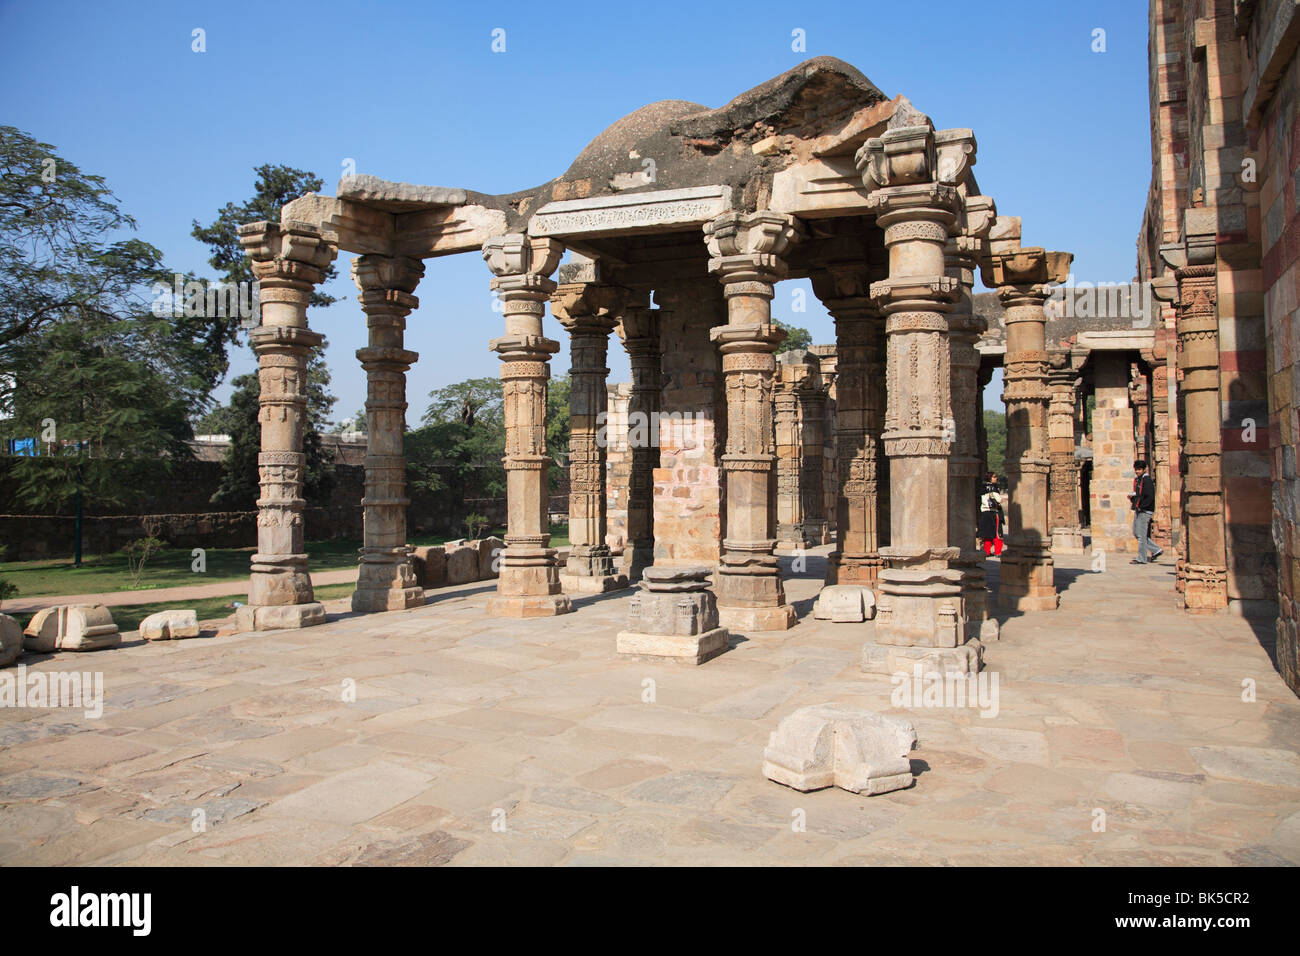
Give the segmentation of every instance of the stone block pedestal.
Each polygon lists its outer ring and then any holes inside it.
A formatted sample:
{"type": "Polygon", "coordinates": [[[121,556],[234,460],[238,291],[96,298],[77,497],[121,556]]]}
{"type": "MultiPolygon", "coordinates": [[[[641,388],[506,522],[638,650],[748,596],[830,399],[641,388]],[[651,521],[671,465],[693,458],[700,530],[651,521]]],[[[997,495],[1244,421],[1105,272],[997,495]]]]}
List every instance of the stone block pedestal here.
{"type": "Polygon", "coordinates": [[[720,626],[716,601],[708,586],[711,570],[703,567],[669,568],[651,566],[644,571],[640,591],[631,602],[627,629],[617,635],[616,650],[619,655],[700,664],[728,649],[729,631],[720,626]]]}

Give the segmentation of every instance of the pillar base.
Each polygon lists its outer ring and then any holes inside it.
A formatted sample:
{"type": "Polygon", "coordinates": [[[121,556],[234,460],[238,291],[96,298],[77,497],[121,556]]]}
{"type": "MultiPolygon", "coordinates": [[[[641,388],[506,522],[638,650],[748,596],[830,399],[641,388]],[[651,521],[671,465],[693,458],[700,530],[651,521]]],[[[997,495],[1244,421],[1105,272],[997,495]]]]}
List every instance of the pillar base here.
{"type": "Polygon", "coordinates": [[[826,578],[825,584],[859,585],[874,589],[878,587],[879,575],[886,563],[879,556],[865,555],[850,555],[833,552],[828,559],[826,578]]]}
{"type": "Polygon", "coordinates": [[[425,602],[425,594],[420,586],[394,589],[381,588],[369,589],[357,589],[352,596],[351,607],[354,612],[377,612],[406,609],[423,606],[425,602]]]}
{"type": "Polygon", "coordinates": [[[623,574],[587,575],[574,574],[567,571],[560,573],[559,580],[563,591],[567,593],[586,594],[597,594],[625,589],[630,586],[627,576],[623,574]]]}
{"type": "Polygon", "coordinates": [[[1215,612],[1227,608],[1228,604],[1226,569],[1222,567],[1182,564],[1179,569],[1183,585],[1181,589],[1184,610],[1196,612],[1215,612]]]}
{"type": "Polygon", "coordinates": [[[236,621],[239,631],[258,631],[279,629],[300,628],[326,623],[326,614],[323,604],[318,601],[303,604],[281,605],[247,605],[236,610],[236,621]]]}
{"type": "Polygon", "coordinates": [[[727,649],[729,645],[729,633],[726,627],[717,627],[696,635],[664,635],[627,631],[620,632],[616,639],[616,652],[621,656],[648,660],[678,662],[696,665],[704,663],[727,649]]]}
{"type": "Polygon", "coordinates": [[[954,568],[891,568],[882,570],[878,595],[878,608],[874,642],[884,645],[936,648],[956,648],[965,640],[966,618],[962,598],[962,572],[954,568]]]}
{"type": "Polygon", "coordinates": [[[496,595],[489,599],[487,605],[487,612],[489,616],[521,619],[552,616],[571,613],[574,609],[568,596],[562,593],[552,595],[496,595]]]}
{"type": "Polygon", "coordinates": [[[1054,586],[1054,563],[1049,550],[1041,549],[1031,552],[1013,547],[1002,555],[1000,569],[1000,581],[997,606],[1006,610],[1027,611],[1056,610],[1059,606],[1059,597],[1054,586]]]}
{"type": "Polygon", "coordinates": [[[983,644],[977,640],[972,640],[959,647],[913,647],[878,644],[866,644],[863,649],[861,669],[865,673],[891,676],[900,673],[912,675],[916,665],[920,664],[924,673],[930,671],[965,676],[977,674],[982,667],[983,644]]]}
{"type": "Polygon", "coordinates": [[[1054,528],[1052,534],[1051,552],[1058,554],[1085,554],[1085,548],[1082,528],[1054,528]]]}
{"type": "Polygon", "coordinates": [[[798,623],[797,615],[792,606],[784,604],[773,607],[731,607],[719,605],[718,610],[720,624],[727,629],[743,632],[760,631],[775,631],[786,630],[798,623]]]}

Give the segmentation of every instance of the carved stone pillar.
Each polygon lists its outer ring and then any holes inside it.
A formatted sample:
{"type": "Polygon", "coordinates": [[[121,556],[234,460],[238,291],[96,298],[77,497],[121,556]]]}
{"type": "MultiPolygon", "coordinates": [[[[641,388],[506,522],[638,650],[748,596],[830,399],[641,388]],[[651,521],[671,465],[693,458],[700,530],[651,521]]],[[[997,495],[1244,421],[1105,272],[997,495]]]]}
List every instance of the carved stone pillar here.
{"type": "Polygon", "coordinates": [[[418,259],[365,255],[353,260],[352,273],[367,320],[369,345],[355,353],[367,374],[367,455],[365,460],[364,535],[357,586],[352,599],[353,611],[385,611],[423,605],[424,597],[409,558],[406,531],[405,461],[403,446],[406,408],[406,372],[419,355],[402,347],[407,314],[419,305],[413,292],[425,269],[418,259]]]}
{"type": "Polygon", "coordinates": [[[801,458],[800,484],[802,501],[804,538],[813,548],[822,544],[827,540],[827,524],[825,506],[825,423],[827,411],[828,387],[821,376],[820,361],[810,354],[810,374],[800,394],[801,426],[800,430],[801,458]]]}
{"type": "Polygon", "coordinates": [[[1049,284],[1066,280],[1072,255],[1033,247],[995,253],[986,264],[985,284],[995,288],[1004,307],[1007,336],[1003,396],[1007,411],[1006,470],[1009,484],[1006,547],[1001,563],[999,606],[1017,611],[1057,609],[1059,601],[1054,582],[1054,562],[1051,555],[1048,504],[1049,459],[1046,416],[1051,393],[1047,387],[1046,316],[1044,305],[1050,294],[1049,284]]]}
{"type": "Polygon", "coordinates": [[[950,437],[948,514],[949,544],[961,551],[952,565],[962,572],[967,638],[997,638],[999,623],[988,615],[988,591],[982,553],[976,546],[980,493],[983,481],[978,432],[983,422],[979,383],[980,355],[975,347],[988,322],[974,313],[972,295],[976,264],[987,249],[987,238],[996,213],[992,199],[982,196],[965,196],[958,210],[959,234],[951,235],[945,248],[946,274],[959,282],[960,294],[948,316],[951,378],[952,427],[950,437]]]}
{"type": "Polygon", "coordinates": [[[704,231],[710,254],[709,270],[722,280],[728,309],[728,324],[712,328],[710,334],[721,350],[727,407],[727,442],[723,458],[727,524],[716,584],[721,626],[740,631],[785,630],[797,622],[796,614],[786,600],[776,555],[773,528],[775,519],[773,401],[774,353],[785,335],[770,319],[774,283],[785,275],[784,252],[801,236],[801,228],[792,216],[763,211],[751,214],[727,213],[707,224],[704,231]]]}
{"type": "Polygon", "coordinates": [[[1076,444],[1075,429],[1078,401],[1078,375],[1073,366],[1069,349],[1054,349],[1049,352],[1048,380],[1050,393],[1048,412],[1048,446],[1050,463],[1049,486],[1049,526],[1051,530],[1051,547],[1053,552],[1065,554],[1084,554],[1084,543],[1080,515],[1079,465],[1075,453],[1076,444]]]}
{"type": "Polygon", "coordinates": [[[1228,597],[1223,507],[1220,384],[1216,267],[1211,246],[1208,262],[1188,265],[1177,270],[1178,290],[1177,319],[1179,385],[1183,416],[1183,525],[1186,556],[1176,570],[1186,610],[1217,610],[1227,607],[1228,597]]]}
{"type": "Polygon", "coordinates": [[[489,344],[501,359],[506,436],[504,466],[507,473],[508,525],[496,594],[488,601],[488,614],[505,617],[536,617],[568,613],[574,608],[562,592],[554,549],[550,547],[547,505],[549,458],[545,445],[549,357],[559,350],[559,344],[543,336],[542,321],[547,300],[557,284],[549,277],[558,264],[564,248],[554,240],[511,234],[487,240],[482,255],[495,276],[491,285],[502,300],[506,334],[489,344]]]}
{"type": "Polygon", "coordinates": [[[606,445],[602,439],[599,419],[608,406],[606,358],[609,334],[618,323],[618,315],[625,296],[621,288],[595,282],[573,282],[561,284],[551,299],[553,313],[570,334],[571,378],[570,405],[570,485],[569,508],[571,551],[560,581],[567,592],[598,593],[627,587],[627,577],[615,571],[613,558],[606,542],[606,445]]]}
{"type": "Polygon", "coordinates": [[[774,424],[777,459],[777,549],[797,551],[820,544],[825,522],[821,519],[822,477],[822,417],[825,413],[825,400],[819,390],[819,371],[816,357],[802,351],[790,351],[779,356],[775,375],[774,424]]]}
{"type": "Polygon", "coordinates": [[[978,640],[967,640],[961,568],[953,566],[961,551],[949,543],[949,460],[953,428],[948,313],[961,291],[961,283],[945,274],[945,247],[957,222],[959,195],[956,185],[973,159],[975,144],[970,130],[934,131],[927,126],[896,128],[868,141],[857,153],[857,165],[871,193],[867,204],[875,213],[889,253],[889,277],[871,285],[871,293],[886,313],[888,401],[882,443],[889,459],[891,492],[890,545],[879,550],[888,565],[880,572],[875,641],[863,647],[863,670],[875,673],[909,672],[914,664],[969,675],[980,669],[982,646],[978,640]]]}
{"type": "Polygon", "coordinates": [[[832,266],[812,273],[813,290],[832,316],[836,327],[837,363],[835,424],[839,477],[836,513],[837,534],[835,548],[828,559],[826,585],[861,585],[875,590],[883,561],[879,554],[883,525],[889,520],[882,493],[887,477],[881,439],[885,413],[884,334],[882,315],[869,296],[867,267],[863,263],[832,266]]]}
{"type": "Polygon", "coordinates": [[[310,224],[290,221],[278,223],[260,222],[240,227],[240,240],[260,285],[261,325],[248,334],[259,364],[261,442],[259,455],[258,550],[252,557],[248,605],[238,610],[240,629],[257,630],[315,625],[325,622],[324,606],[315,600],[305,554],[302,492],[306,459],[302,450],[306,408],[306,367],[311,350],[321,344],[324,337],[308,329],[306,312],[313,287],[323,281],[337,250],[310,224]]]}
{"type": "MultiPolygon", "coordinates": [[[[629,358],[632,379],[628,407],[629,422],[635,420],[642,423],[642,435],[649,434],[648,423],[659,413],[662,383],[659,323],[661,311],[633,305],[623,311],[617,330],[629,358]]],[[[629,446],[630,472],[627,502],[627,529],[623,563],[620,569],[631,583],[640,580],[644,570],[654,562],[654,470],[658,465],[659,449],[648,440],[632,440],[629,428],[629,446]]]]}

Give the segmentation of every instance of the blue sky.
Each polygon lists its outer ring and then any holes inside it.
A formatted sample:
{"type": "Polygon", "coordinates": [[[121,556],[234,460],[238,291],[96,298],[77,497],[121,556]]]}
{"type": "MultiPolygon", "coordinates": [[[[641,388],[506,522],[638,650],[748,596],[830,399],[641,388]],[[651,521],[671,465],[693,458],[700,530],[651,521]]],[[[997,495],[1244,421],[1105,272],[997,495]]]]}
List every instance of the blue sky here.
{"type": "MultiPolygon", "coordinates": [[[[1146,3],[1136,0],[1068,4],[1030,0],[963,0],[822,2],[807,10],[788,3],[512,3],[59,2],[0,2],[0,122],[26,131],[87,171],[102,174],[139,225],[139,236],[162,249],[174,268],[210,275],[204,248],[189,236],[192,219],[208,222],[223,203],[251,195],[255,165],[278,162],[317,172],[331,195],[346,160],[381,178],[502,193],[533,186],[561,174],[590,139],[622,116],[656,99],[686,99],[713,107],[814,55],[834,55],[855,65],[890,97],[902,92],[940,127],[973,127],[979,144],[977,177],[1002,213],[1024,217],[1024,243],[1074,251],[1078,279],[1124,281],[1134,274],[1135,242],[1150,176],[1146,3]],[[506,53],[490,49],[495,28],[506,30],[506,53]],[[206,53],[191,51],[194,29],[206,31],[206,53]],[[805,31],[806,53],[791,50],[795,29],[805,31]],[[1105,53],[1092,51],[1096,29],[1105,30],[1105,53]]],[[[491,310],[487,269],[476,254],[429,261],[406,341],[423,356],[410,374],[408,423],[418,422],[430,390],[467,377],[496,375],[498,363],[486,343],[500,332],[500,314],[491,310]]],[[[364,375],[352,354],[365,343],[365,324],[341,254],[340,277],[328,291],[346,300],[312,314],[312,326],[327,335],[339,419],[364,404],[364,375]]],[[[778,289],[774,315],[810,329],[817,342],[833,342],[833,325],[809,292],[809,312],[791,315],[788,282],[778,289]]],[[[611,380],[627,380],[627,362],[612,339],[611,380]]],[[[242,346],[234,357],[231,375],[253,368],[252,353],[242,346]]],[[[562,330],[548,317],[548,334],[563,342],[562,330]]],[[[567,370],[567,350],[552,367],[567,370]]]]}

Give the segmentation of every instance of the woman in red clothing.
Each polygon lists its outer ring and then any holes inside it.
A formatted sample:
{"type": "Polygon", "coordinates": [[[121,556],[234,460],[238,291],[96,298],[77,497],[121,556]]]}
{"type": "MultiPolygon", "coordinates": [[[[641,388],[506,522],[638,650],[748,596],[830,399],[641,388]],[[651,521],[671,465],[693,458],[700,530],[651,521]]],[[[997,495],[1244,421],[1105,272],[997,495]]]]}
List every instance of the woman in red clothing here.
{"type": "Polygon", "coordinates": [[[1002,537],[1004,521],[1003,511],[997,488],[997,476],[990,472],[982,494],[978,530],[985,555],[1001,556],[1004,542],[1002,537]]]}

